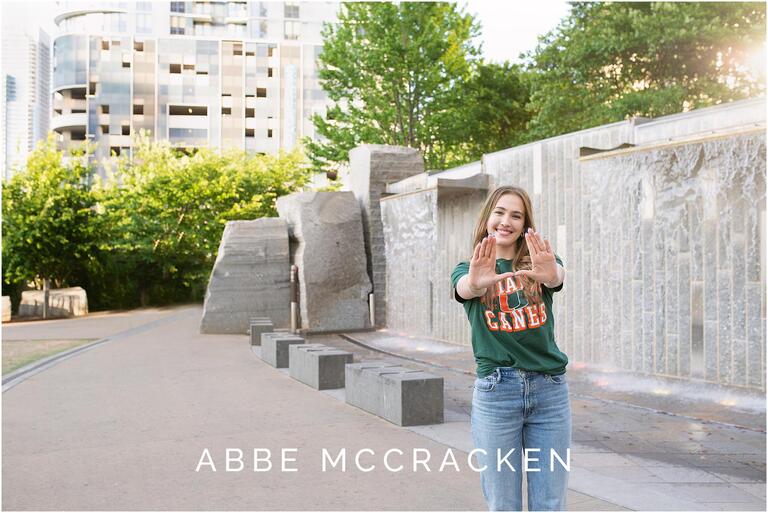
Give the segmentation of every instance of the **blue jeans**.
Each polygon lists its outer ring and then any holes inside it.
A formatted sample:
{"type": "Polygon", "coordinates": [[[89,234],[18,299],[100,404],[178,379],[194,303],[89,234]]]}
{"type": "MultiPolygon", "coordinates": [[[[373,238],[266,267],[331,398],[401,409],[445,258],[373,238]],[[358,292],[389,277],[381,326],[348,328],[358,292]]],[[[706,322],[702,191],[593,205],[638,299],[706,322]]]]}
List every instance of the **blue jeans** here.
{"type": "Polygon", "coordinates": [[[491,375],[475,380],[471,417],[472,436],[476,449],[475,453],[481,473],[481,484],[486,503],[491,511],[522,511],[523,452],[527,447],[528,510],[562,511],[566,509],[566,494],[569,471],[564,468],[557,456],[566,464],[570,465],[569,450],[571,443],[571,411],[565,374],[551,375],[508,367],[499,367],[491,375]]]}

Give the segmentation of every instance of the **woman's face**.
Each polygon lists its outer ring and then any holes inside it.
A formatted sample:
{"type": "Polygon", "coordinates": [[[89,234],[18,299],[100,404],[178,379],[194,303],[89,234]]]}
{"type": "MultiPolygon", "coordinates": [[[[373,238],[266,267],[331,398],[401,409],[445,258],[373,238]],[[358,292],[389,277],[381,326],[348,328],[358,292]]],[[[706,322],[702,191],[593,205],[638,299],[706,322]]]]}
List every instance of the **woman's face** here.
{"type": "Polygon", "coordinates": [[[488,219],[486,228],[489,234],[495,234],[497,248],[503,250],[503,249],[510,250],[514,248],[516,242],[523,234],[525,215],[525,210],[522,199],[517,195],[513,193],[508,193],[501,196],[498,200],[488,219]]]}

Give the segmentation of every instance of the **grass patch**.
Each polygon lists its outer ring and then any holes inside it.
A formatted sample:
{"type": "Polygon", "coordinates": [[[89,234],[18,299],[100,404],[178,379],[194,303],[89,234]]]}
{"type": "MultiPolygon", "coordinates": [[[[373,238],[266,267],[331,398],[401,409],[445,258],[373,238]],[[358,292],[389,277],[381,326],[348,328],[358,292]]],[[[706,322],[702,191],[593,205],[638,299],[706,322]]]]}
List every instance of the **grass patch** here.
{"type": "Polygon", "coordinates": [[[58,339],[54,340],[2,340],[2,374],[4,375],[24,366],[41,359],[96,340],[97,339],[58,339]]]}

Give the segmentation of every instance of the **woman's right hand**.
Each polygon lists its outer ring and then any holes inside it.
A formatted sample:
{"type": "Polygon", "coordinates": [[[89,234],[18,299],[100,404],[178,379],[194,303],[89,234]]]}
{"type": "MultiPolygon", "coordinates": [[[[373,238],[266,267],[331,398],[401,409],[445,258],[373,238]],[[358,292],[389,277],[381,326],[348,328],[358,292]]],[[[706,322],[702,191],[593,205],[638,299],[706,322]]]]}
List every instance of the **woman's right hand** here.
{"type": "Polygon", "coordinates": [[[508,277],[514,276],[514,272],[509,272],[501,274],[496,274],[496,238],[488,236],[476,245],[469,267],[469,286],[475,290],[481,290],[493,286],[499,281],[508,277]]]}

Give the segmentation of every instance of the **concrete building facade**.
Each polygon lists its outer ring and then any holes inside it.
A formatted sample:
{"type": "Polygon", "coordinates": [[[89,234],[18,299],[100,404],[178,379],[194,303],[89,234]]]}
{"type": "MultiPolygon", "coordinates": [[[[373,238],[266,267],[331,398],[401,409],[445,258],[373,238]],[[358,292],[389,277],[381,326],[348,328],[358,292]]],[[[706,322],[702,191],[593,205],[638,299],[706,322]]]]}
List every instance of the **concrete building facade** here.
{"type": "Polygon", "coordinates": [[[315,137],[311,116],[316,113],[324,114],[328,100],[317,78],[317,58],[322,48],[322,23],[334,23],[339,4],[331,2],[185,2],[128,2],[97,4],[96,8],[73,4],[55,18],[61,33],[54,39],[53,96],[53,116],[51,124],[63,148],[87,140],[95,142],[95,161],[131,152],[133,134],[145,129],[157,140],[169,140],[173,146],[190,152],[201,147],[238,148],[257,153],[276,153],[281,149],[290,150],[304,136],[315,137]]]}

